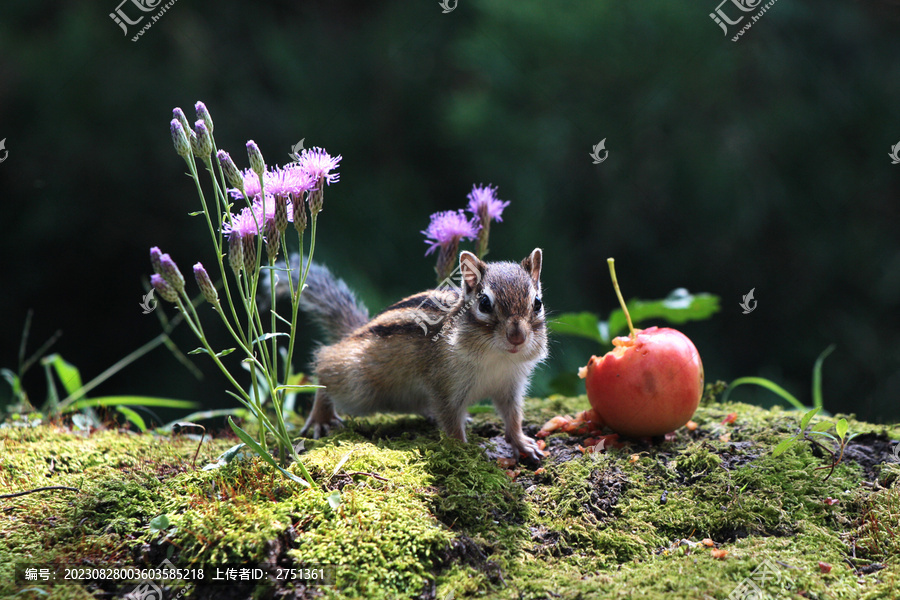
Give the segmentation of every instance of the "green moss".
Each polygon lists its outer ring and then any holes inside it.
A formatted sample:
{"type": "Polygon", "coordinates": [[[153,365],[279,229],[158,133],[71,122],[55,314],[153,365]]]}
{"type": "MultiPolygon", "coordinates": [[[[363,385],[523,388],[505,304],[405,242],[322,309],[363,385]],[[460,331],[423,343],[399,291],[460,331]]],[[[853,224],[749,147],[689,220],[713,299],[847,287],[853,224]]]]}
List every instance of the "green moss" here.
{"type": "MultiPolygon", "coordinates": [[[[490,597],[495,598],[660,598],[727,597],[765,565],[777,574],[762,586],[770,595],[815,598],[893,598],[900,587],[900,544],[896,524],[900,519],[900,464],[870,460],[877,447],[882,456],[900,433],[850,419],[851,432],[871,432],[864,452],[850,450],[827,480],[829,455],[804,441],[775,459],[770,449],[799,426],[800,413],[735,404],[719,404],[708,398],[695,415],[696,431],[681,430],[671,439],[583,455],[576,450],[578,440],[564,434],[550,436],[551,452],[539,474],[523,466],[512,477],[484,452],[492,443],[477,434],[495,435],[500,420],[493,413],[477,414],[468,445],[444,439],[423,418],[383,416],[357,420],[328,439],[308,443],[303,461],[324,488],[341,490],[341,504],[332,509],[322,491],[310,491],[281,477],[258,459],[240,461],[206,472],[191,466],[196,441],[103,431],[84,436],[48,427],[0,429],[0,487],[12,492],[46,485],[73,486],[80,491],[53,491],[0,501],[0,597],[21,589],[10,584],[13,562],[89,560],[155,566],[168,554],[178,566],[272,562],[335,565],[337,585],[319,591],[332,598],[490,597]],[[150,520],[165,513],[170,525],[162,531],[151,530],[150,520]],[[726,556],[716,559],[701,539],[709,538],[726,556]],[[874,564],[885,568],[854,572],[850,563],[860,570],[874,564]],[[832,565],[825,574],[818,561],[832,565]]],[[[575,414],[588,407],[586,398],[556,397],[526,401],[526,425],[534,428],[556,414],[575,414]]],[[[51,598],[89,598],[85,586],[44,587],[51,598]]],[[[204,446],[198,464],[205,464],[234,442],[220,439],[204,446]]]]}

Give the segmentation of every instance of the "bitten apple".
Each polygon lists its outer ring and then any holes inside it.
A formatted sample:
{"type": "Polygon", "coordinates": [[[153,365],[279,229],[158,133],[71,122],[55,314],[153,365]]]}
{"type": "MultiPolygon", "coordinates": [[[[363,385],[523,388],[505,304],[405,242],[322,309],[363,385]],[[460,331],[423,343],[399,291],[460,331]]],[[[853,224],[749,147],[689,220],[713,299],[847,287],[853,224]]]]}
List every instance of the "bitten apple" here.
{"type": "Polygon", "coordinates": [[[651,327],[643,330],[634,330],[632,336],[617,337],[613,341],[614,348],[602,357],[592,356],[585,370],[587,394],[593,409],[604,423],[617,433],[637,437],[663,435],[685,425],[693,416],[702,395],[704,380],[703,366],[697,349],[687,336],[671,328],[651,327]]]}
{"type": "Polygon", "coordinates": [[[586,379],[587,394],[595,417],[590,420],[596,425],[605,424],[619,434],[638,437],[664,435],[688,423],[698,406],[703,391],[704,377],[702,363],[696,347],[685,335],[675,329],[652,327],[642,330],[635,330],[627,307],[618,284],[613,257],[608,262],[611,279],[630,331],[630,336],[617,337],[613,341],[614,349],[600,358],[593,356],[579,374],[586,379]]]}

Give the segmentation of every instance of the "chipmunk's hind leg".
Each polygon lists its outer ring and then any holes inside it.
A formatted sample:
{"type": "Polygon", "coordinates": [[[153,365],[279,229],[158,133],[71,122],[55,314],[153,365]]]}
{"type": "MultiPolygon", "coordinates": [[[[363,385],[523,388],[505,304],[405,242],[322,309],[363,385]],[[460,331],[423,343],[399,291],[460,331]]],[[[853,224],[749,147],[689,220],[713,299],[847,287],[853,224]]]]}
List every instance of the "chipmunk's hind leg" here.
{"type": "Polygon", "coordinates": [[[300,432],[300,436],[305,436],[311,428],[313,439],[318,439],[327,435],[332,428],[343,427],[343,422],[337,414],[332,401],[324,389],[319,389],[316,393],[314,404],[307,420],[300,432]]]}

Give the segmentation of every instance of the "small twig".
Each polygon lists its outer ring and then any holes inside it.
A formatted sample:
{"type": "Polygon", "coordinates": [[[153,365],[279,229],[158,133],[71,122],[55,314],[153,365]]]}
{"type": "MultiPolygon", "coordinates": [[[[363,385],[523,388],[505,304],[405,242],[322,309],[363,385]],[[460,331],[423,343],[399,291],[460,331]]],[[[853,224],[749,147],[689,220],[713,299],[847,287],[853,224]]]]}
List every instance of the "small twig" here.
{"type": "Polygon", "coordinates": [[[385,482],[389,482],[388,478],[373,473],[356,471],[356,472],[341,473],[333,475],[333,477],[351,477],[355,475],[368,476],[385,482]]]}
{"type": "Polygon", "coordinates": [[[81,491],[77,488],[65,486],[47,486],[24,491],[10,494],[6,494],[0,495],[0,498],[11,498],[23,496],[33,493],[42,491],[53,490],[65,490],[78,492],[81,491]]]}
{"type": "Polygon", "coordinates": [[[195,463],[204,439],[205,435],[205,427],[199,424],[194,423],[190,422],[174,422],[173,425],[173,433],[175,432],[175,428],[178,427],[179,429],[190,428],[201,428],[201,438],[192,461],[192,468],[196,469],[195,463]]]}

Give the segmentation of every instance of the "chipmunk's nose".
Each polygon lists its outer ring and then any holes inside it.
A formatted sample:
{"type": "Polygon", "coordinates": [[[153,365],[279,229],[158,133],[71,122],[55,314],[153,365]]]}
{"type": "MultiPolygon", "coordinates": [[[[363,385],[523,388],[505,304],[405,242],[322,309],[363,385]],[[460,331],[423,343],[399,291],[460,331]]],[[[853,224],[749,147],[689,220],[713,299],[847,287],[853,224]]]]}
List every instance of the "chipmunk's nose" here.
{"type": "Polygon", "coordinates": [[[507,341],[514,346],[521,346],[526,340],[526,333],[520,322],[516,321],[507,328],[506,337],[507,341]]]}

